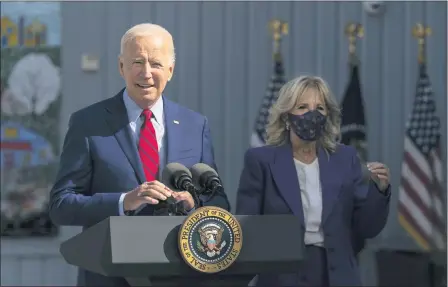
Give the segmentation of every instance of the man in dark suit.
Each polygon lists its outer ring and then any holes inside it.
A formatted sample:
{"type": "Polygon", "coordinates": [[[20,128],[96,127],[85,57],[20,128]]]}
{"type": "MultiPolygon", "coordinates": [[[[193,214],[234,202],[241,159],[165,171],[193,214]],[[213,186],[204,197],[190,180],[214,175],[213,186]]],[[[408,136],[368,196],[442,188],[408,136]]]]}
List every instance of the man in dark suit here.
{"type": "MultiPolygon", "coordinates": [[[[85,229],[111,216],[128,215],[152,215],[160,202],[172,196],[187,213],[193,211],[196,206],[191,194],[185,191],[172,191],[158,180],[165,164],[172,162],[177,162],[189,167],[197,163],[204,163],[216,169],[210,132],[206,117],[168,100],[162,94],[173,73],[175,58],[173,39],[168,31],[158,25],[150,24],[140,24],[129,29],[121,39],[121,50],[119,58],[119,71],[126,83],[126,87],[115,96],[75,112],[70,118],[68,131],[65,138],[56,181],[50,195],[50,205],[49,210],[52,221],[59,225],[81,226],[85,229]]],[[[127,286],[125,279],[107,277],[87,271],[80,271],[85,286],[127,286]]],[[[204,205],[216,205],[229,211],[230,207],[225,194],[218,194],[204,205]]]]}

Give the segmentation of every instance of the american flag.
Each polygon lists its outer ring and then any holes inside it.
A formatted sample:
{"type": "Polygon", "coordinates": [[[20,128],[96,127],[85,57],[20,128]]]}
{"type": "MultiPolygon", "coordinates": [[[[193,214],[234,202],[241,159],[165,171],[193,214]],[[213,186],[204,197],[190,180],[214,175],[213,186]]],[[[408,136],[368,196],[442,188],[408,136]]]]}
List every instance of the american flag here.
{"type": "Polygon", "coordinates": [[[444,220],[444,210],[442,190],[443,184],[443,176],[440,145],[440,121],[436,114],[436,107],[429,78],[427,74],[425,65],[421,63],[420,68],[414,105],[410,118],[407,123],[404,144],[404,153],[401,174],[401,184],[399,188],[399,196],[398,211],[399,221],[402,226],[421,248],[425,250],[441,250],[446,248],[446,236],[444,220]]]}
{"type": "Polygon", "coordinates": [[[265,145],[266,139],[266,126],[268,122],[269,112],[270,109],[277,99],[279,91],[285,82],[284,75],[284,69],[281,54],[278,52],[274,54],[274,68],[273,73],[269,82],[268,87],[258,114],[252,134],[251,139],[251,147],[257,147],[265,145]]]}

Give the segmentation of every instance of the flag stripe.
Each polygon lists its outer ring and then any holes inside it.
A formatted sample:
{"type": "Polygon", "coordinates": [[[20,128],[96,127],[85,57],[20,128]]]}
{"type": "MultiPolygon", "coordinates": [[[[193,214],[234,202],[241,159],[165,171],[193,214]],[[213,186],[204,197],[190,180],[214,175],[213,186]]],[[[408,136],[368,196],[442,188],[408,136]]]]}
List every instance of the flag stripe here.
{"type": "Polygon", "coordinates": [[[414,227],[415,225],[410,223],[407,217],[405,217],[404,212],[408,212],[406,208],[403,208],[403,210],[399,215],[399,222],[409,234],[417,243],[417,244],[425,250],[429,250],[430,249],[428,241],[424,238],[422,236],[420,232],[416,231],[414,227]]]}
{"type": "MultiPolygon", "coordinates": [[[[431,230],[431,226],[429,220],[424,215],[421,210],[410,198],[407,193],[402,192],[403,194],[399,201],[403,206],[407,207],[406,212],[410,213],[405,217],[410,218],[412,218],[416,226],[416,228],[419,232],[423,236],[427,239],[428,243],[430,240],[431,230]],[[412,214],[408,211],[412,209],[412,214]]],[[[402,187],[401,186],[401,191],[403,191],[402,187]]]]}
{"type": "Polygon", "coordinates": [[[408,122],[404,142],[404,150],[398,199],[398,218],[401,225],[420,247],[426,250],[437,249],[446,249],[446,233],[442,190],[443,176],[440,145],[440,121],[435,112],[436,105],[432,94],[432,90],[425,66],[421,64],[413,109],[408,122]]]}
{"type": "Polygon", "coordinates": [[[421,239],[417,238],[415,234],[417,232],[422,239],[428,244],[436,246],[443,249],[445,240],[443,234],[444,234],[445,226],[443,222],[443,209],[441,199],[438,197],[430,196],[427,190],[428,186],[423,185],[413,171],[408,168],[406,163],[404,161],[402,171],[402,179],[399,194],[399,204],[402,206],[399,209],[399,215],[406,219],[407,224],[412,225],[412,233],[410,230],[406,230],[416,241],[420,246],[422,244],[421,239]]]}
{"type": "Polygon", "coordinates": [[[412,155],[411,156],[412,161],[415,162],[414,166],[419,166],[419,172],[421,172],[421,178],[431,178],[430,167],[427,161],[424,157],[419,151],[418,149],[410,139],[406,136],[405,139],[405,144],[404,148],[405,156],[405,161],[407,157],[408,156],[412,155]]]}
{"type": "MultiPolygon", "coordinates": [[[[412,225],[413,229],[413,232],[417,232],[429,245],[433,245],[439,248],[443,248],[445,240],[443,233],[443,230],[431,230],[431,224],[427,217],[420,212],[418,208],[415,209],[416,212],[412,214],[409,212],[409,208],[405,208],[413,205],[413,203],[407,200],[409,198],[402,198],[399,202],[399,214],[403,216],[406,220],[408,224],[412,225]]],[[[411,234],[411,236],[415,237],[415,234],[411,234]]]]}
{"type": "Polygon", "coordinates": [[[441,160],[441,156],[439,152],[437,151],[432,151],[430,154],[430,164],[433,168],[434,174],[437,181],[441,186],[443,183],[443,168],[441,160]]]}
{"type": "Polygon", "coordinates": [[[408,152],[405,152],[405,160],[403,164],[403,168],[407,168],[402,171],[402,176],[409,176],[410,180],[416,183],[420,184],[418,189],[428,197],[435,197],[438,201],[442,200],[438,191],[430,188],[429,190],[426,188],[431,186],[433,180],[432,178],[428,178],[422,170],[416,163],[413,159],[413,155],[408,152]],[[412,173],[411,175],[408,173],[412,173]]]}
{"type": "Polygon", "coordinates": [[[431,209],[431,205],[429,205],[423,202],[418,194],[418,193],[408,181],[404,178],[403,178],[401,183],[402,183],[403,188],[407,190],[407,193],[401,193],[404,195],[409,196],[409,200],[412,200],[413,203],[418,206],[418,207],[427,219],[428,218],[433,219],[436,224],[436,225],[438,229],[443,231],[444,226],[442,222],[441,223],[440,218],[434,209],[431,209]]]}
{"type": "Polygon", "coordinates": [[[412,188],[409,193],[412,193],[412,190],[415,190],[415,197],[420,199],[424,205],[430,208],[434,208],[438,216],[443,216],[443,212],[442,201],[439,197],[431,196],[427,188],[427,185],[424,185],[415,174],[414,171],[410,169],[408,163],[404,162],[402,166],[402,184],[409,183],[409,187],[412,188]]]}

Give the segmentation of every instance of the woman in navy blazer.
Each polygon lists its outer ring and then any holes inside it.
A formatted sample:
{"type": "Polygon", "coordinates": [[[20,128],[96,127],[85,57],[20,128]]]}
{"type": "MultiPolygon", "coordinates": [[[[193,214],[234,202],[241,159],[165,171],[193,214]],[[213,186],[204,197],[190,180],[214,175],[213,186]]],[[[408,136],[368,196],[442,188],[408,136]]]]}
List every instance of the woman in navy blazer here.
{"type": "Polygon", "coordinates": [[[388,168],[382,163],[361,164],[355,148],[337,143],[340,136],[340,110],[325,81],[318,77],[307,76],[294,79],[283,86],[279,93],[279,98],[270,111],[270,117],[267,129],[267,145],[250,149],[246,152],[237,195],[237,214],[294,214],[299,218],[304,236],[305,250],[305,258],[297,273],[279,275],[259,274],[257,286],[360,286],[361,282],[354,249],[352,238],[364,239],[377,236],[385,226],[389,211],[390,189],[388,168]]]}

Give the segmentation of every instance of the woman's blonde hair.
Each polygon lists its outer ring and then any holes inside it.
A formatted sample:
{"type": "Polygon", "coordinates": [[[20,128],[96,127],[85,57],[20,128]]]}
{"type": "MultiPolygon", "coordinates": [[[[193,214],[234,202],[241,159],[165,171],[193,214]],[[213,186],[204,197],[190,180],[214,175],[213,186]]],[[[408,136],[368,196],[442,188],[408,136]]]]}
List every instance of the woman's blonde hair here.
{"type": "Polygon", "coordinates": [[[315,76],[302,76],[291,80],[284,85],[279,92],[279,97],[270,110],[269,121],[266,129],[267,135],[267,145],[280,145],[289,141],[289,132],[286,128],[287,118],[287,114],[294,109],[299,98],[310,88],[314,89],[321,95],[327,110],[327,119],[324,131],[318,141],[321,147],[330,152],[334,152],[340,138],[340,132],[341,114],[339,106],[331,92],[327,83],[322,78],[315,76]]]}

